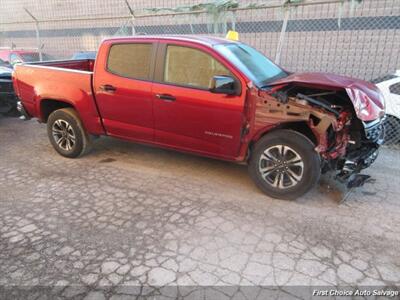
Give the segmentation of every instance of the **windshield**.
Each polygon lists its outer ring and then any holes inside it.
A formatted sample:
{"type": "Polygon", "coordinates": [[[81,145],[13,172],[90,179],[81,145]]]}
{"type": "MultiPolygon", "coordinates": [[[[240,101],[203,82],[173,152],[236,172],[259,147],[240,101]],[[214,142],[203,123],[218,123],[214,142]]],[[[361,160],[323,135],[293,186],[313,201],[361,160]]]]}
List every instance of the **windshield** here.
{"type": "Polygon", "coordinates": [[[236,66],[247,76],[252,80],[255,85],[262,87],[275,80],[288,76],[288,74],[264,55],[248,45],[239,43],[235,44],[224,44],[216,45],[215,49],[234,64],[236,66]]]}

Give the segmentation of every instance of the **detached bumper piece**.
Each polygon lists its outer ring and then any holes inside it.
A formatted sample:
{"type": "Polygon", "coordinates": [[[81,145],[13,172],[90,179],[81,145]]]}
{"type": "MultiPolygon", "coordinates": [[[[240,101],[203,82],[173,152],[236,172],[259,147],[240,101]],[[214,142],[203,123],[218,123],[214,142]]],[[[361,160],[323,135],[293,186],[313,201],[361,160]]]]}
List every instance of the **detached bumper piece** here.
{"type": "Polygon", "coordinates": [[[353,174],[347,183],[347,188],[349,189],[363,186],[366,182],[369,182],[374,181],[371,177],[371,176],[363,174],[353,174]]]}
{"type": "Polygon", "coordinates": [[[340,172],[336,177],[339,181],[345,184],[348,188],[359,187],[363,185],[370,176],[365,175],[360,175],[361,170],[367,168],[375,161],[378,156],[379,151],[377,146],[370,149],[367,148],[363,150],[359,151],[362,153],[353,153],[353,155],[349,155],[342,168],[340,172]],[[361,180],[360,176],[363,177],[363,180],[361,180]],[[357,155],[357,157],[353,156],[357,155]],[[367,178],[364,177],[367,176],[367,178]]]}

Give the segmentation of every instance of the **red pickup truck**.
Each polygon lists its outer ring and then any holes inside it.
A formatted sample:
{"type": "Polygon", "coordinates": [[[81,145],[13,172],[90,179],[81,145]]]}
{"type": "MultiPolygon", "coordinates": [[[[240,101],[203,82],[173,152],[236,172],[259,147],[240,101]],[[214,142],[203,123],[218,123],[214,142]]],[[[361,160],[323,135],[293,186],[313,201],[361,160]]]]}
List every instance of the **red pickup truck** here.
{"type": "Polygon", "coordinates": [[[34,117],[47,124],[49,138],[56,151],[64,156],[72,158],[80,156],[89,148],[93,136],[105,135],[231,161],[248,163],[250,175],[258,186],[268,195],[276,198],[293,199],[303,194],[314,186],[323,172],[334,171],[336,178],[351,186],[361,185],[363,181],[357,174],[363,169],[371,165],[377,156],[379,146],[383,140],[384,100],[376,86],[368,82],[330,74],[316,73],[292,74],[277,66],[262,54],[244,43],[212,37],[174,36],[140,36],[136,37],[105,39],[100,47],[96,59],[45,62],[17,65],[13,74],[14,87],[20,100],[19,109],[27,118],[34,117]]]}

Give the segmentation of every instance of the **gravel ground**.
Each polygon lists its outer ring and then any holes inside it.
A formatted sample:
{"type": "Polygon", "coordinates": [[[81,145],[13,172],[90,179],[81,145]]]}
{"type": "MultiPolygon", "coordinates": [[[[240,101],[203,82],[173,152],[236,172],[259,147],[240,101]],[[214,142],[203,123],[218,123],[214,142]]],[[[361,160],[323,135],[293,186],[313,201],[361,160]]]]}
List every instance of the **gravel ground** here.
{"type": "Polygon", "coordinates": [[[0,287],[0,298],[14,299],[19,297],[35,299],[71,298],[80,299],[133,299],[137,294],[158,295],[174,298],[178,292],[181,297],[200,299],[199,293],[213,299],[242,297],[246,286],[252,298],[266,299],[265,293],[278,293],[281,298],[308,298],[305,290],[292,290],[296,286],[400,286],[400,176],[400,152],[384,149],[376,163],[365,172],[375,177],[376,181],[354,191],[341,203],[342,191],[327,178],[314,190],[295,202],[274,200],[263,195],[250,180],[245,166],[104,138],[96,140],[94,150],[87,156],[73,160],[60,157],[51,147],[47,138],[45,125],[32,121],[23,122],[17,119],[0,118],[0,287]],[[210,287],[200,291],[197,286],[210,287]]]}

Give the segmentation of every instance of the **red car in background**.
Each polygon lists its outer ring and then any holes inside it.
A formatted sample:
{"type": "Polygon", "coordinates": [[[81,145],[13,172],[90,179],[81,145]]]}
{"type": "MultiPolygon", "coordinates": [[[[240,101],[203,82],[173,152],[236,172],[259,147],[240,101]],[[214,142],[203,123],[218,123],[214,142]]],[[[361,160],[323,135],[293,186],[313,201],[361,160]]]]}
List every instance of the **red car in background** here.
{"type": "MultiPolygon", "coordinates": [[[[27,62],[35,62],[40,61],[40,55],[38,51],[31,50],[5,49],[0,49],[0,59],[12,65],[15,65],[16,63],[27,62]]],[[[54,59],[50,56],[46,54],[42,53],[42,60],[44,61],[51,60],[54,59]]]]}

